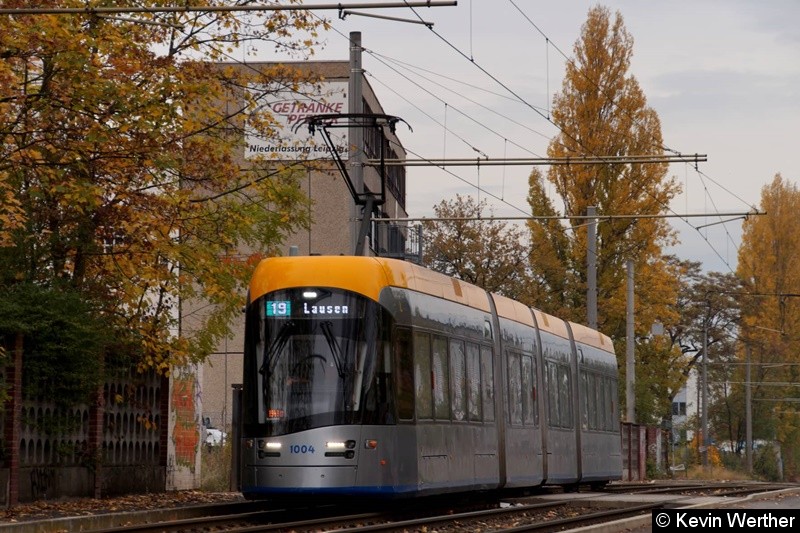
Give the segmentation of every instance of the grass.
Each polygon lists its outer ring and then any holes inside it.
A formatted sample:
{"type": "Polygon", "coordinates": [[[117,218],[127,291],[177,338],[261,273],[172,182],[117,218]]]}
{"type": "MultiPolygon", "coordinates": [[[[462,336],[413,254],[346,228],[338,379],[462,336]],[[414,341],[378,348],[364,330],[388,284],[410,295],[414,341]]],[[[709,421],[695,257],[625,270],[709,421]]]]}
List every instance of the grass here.
{"type": "Polygon", "coordinates": [[[213,447],[204,447],[201,453],[201,490],[211,492],[226,492],[231,490],[230,486],[232,469],[232,447],[230,439],[221,446],[213,447]]]}
{"type": "Polygon", "coordinates": [[[706,468],[700,465],[690,467],[687,472],[687,479],[708,480],[731,481],[744,481],[752,479],[752,477],[743,472],[734,471],[720,466],[713,466],[706,468]]]}

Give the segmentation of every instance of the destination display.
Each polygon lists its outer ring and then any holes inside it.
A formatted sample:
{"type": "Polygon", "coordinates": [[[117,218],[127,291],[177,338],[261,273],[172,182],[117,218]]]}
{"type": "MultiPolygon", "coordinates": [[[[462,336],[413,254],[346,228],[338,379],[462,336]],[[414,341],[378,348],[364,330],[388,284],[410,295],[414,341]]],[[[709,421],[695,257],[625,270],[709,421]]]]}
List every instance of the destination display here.
{"type": "Polygon", "coordinates": [[[349,296],[338,294],[332,294],[328,291],[321,291],[306,290],[295,294],[287,293],[276,295],[291,299],[271,299],[265,300],[265,317],[270,318],[313,318],[318,317],[345,318],[356,312],[355,301],[349,296]]]}

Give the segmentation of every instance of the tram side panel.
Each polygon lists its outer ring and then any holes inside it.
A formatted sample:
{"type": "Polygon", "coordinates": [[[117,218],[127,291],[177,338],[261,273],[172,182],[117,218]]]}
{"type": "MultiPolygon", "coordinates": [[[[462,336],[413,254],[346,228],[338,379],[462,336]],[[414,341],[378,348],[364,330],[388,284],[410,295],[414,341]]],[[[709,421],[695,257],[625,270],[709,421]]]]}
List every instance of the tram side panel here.
{"type": "MultiPolygon", "coordinates": [[[[392,424],[387,426],[365,426],[362,433],[363,449],[359,462],[358,485],[391,488],[397,495],[414,494],[419,490],[418,483],[419,474],[416,453],[418,438],[416,427],[413,422],[414,415],[413,352],[411,331],[409,327],[394,327],[391,336],[391,362],[383,366],[391,371],[391,375],[386,377],[386,382],[391,384],[392,424]]],[[[391,300],[383,304],[393,304],[391,300]]]]}
{"type": "MultiPolygon", "coordinates": [[[[504,423],[506,424],[505,435],[506,487],[525,487],[542,485],[544,479],[543,439],[539,408],[540,397],[538,393],[537,374],[541,365],[538,355],[537,336],[534,327],[501,317],[500,322],[502,349],[502,355],[506,378],[504,382],[503,400],[506,405],[504,423]]],[[[525,309],[529,317],[530,312],[525,309]]]]}
{"type": "Polygon", "coordinates": [[[590,345],[578,345],[580,382],[579,386],[580,398],[580,406],[582,473],[582,482],[602,482],[621,479],[622,469],[621,443],[619,430],[618,387],[617,365],[615,354],[590,345]]]}
{"type": "Polygon", "coordinates": [[[418,474],[416,467],[416,458],[413,451],[417,437],[412,425],[402,423],[394,426],[361,426],[362,437],[359,441],[358,468],[355,479],[355,486],[364,488],[364,490],[378,494],[402,496],[416,493],[418,489],[416,481],[418,474]]]}
{"type": "Polygon", "coordinates": [[[575,403],[576,386],[573,368],[573,353],[569,339],[542,328],[540,332],[542,345],[543,367],[543,374],[546,393],[547,453],[547,484],[573,484],[579,481],[579,459],[578,454],[575,403]]]}
{"type": "Polygon", "coordinates": [[[487,312],[414,291],[394,287],[390,289],[391,297],[381,298],[394,315],[398,328],[408,328],[411,333],[413,388],[413,419],[406,421],[415,428],[414,449],[417,455],[418,488],[421,495],[465,490],[494,488],[498,486],[498,453],[494,417],[494,397],[491,339],[490,316],[487,312]]]}

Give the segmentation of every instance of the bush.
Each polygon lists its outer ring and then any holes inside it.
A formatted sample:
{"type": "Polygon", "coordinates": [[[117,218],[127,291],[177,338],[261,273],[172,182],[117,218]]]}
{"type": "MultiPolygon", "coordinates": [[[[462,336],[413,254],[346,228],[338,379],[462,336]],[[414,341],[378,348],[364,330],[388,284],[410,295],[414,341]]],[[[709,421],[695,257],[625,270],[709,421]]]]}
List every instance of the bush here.
{"type": "Polygon", "coordinates": [[[758,448],[754,453],[753,460],[753,472],[767,481],[780,481],[782,478],[782,474],[780,462],[780,454],[778,449],[771,444],[767,444],[758,448]]]}
{"type": "Polygon", "coordinates": [[[222,446],[203,446],[201,453],[201,489],[210,492],[227,492],[231,490],[230,486],[232,477],[232,448],[231,439],[227,439],[222,446]]]}

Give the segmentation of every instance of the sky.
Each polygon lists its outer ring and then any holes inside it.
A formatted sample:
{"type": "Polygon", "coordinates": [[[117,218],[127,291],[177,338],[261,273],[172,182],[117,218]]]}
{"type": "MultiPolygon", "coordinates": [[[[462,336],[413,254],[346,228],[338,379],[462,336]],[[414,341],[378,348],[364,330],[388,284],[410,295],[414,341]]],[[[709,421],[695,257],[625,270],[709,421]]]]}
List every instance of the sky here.
{"type": "MultiPolygon", "coordinates": [[[[677,154],[706,156],[707,161],[694,164],[672,163],[668,170],[684,190],[670,205],[670,221],[682,244],[668,250],[682,259],[701,262],[705,271],[735,272],[743,215],[758,208],[762,188],[779,172],[786,181],[797,185],[800,175],[800,0],[673,0],[665,3],[630,0],[598,2],[621,16],[634,41],[632,62],[628,74],[637,78],[650,106],[660,116],[664,145],[677,154]]],[[[409,158],[545,158],[548,144],[558,130],[548,119],[553,96],[561,90],[564,72],[590,8],[599,3],[582,0],[459,0],[456,6],[358,10],[363,14],[428,22],[433,26],[351,14],[340,20],[336,11],[317,11],[333,23],[314,59],[349,59],[349,33],[361,32],[365,77],[388,114],[402,118],[411,128],[400,124],[397,131],[409,158]]],[[[526,199],[530,166],[484,166],[447,167],[410,167],[407,171],[407,210],[410,217],[433,217],[435,204],[462,194],[485,200],[495,216],[519,217],[530,214],[526,199]]],[[[268,53],[260,60],[274,60],[268,53]]]]}

